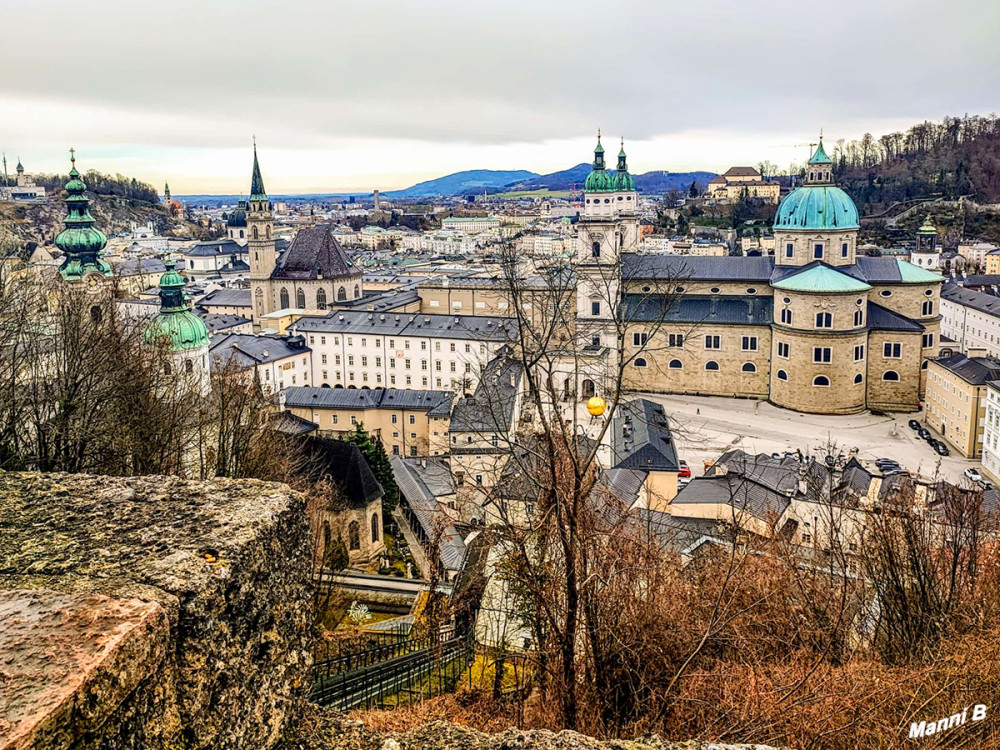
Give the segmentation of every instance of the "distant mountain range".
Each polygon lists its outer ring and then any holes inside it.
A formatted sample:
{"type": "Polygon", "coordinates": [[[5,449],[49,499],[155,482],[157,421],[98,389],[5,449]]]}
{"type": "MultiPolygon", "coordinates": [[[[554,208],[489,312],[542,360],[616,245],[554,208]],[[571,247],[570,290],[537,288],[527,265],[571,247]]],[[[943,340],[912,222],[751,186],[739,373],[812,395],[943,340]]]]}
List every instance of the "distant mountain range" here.
{"type": "MultiPolygon", "coordinates": [[[[438,196],[448,197],[517,191],[532,191],[536,190],[567,191],[573,186],[581,190],[591,167],[589,163],[581,163],[569,169],[542,175],[526,170],[466,170],[419,183],[404,189],[380,193],[386,199],[420,199],[438,196]]],[[[694,181],[703,188],[717,174],[705,171],[675,173],[664,171],[652,171],[646,173],[633,175],[637,190],[646,193],[664,193],[673,188],[686,191],[694,181]]],[[[272,195],[272,200],[338,200],[371,198],[372,193],[319,193],[295,195],[272,195]]],[[[219,205],[223,203],[235,203],[239,196],[205,195],[176,196],[188,204],[219,205]]]]}
{"type": "Polygon", "coordinates": [[[389,198],[418,198],[434,196],[451,196],[482,193],[484,190],[493,192],[495,188],[500,188],[513,183],[539,177],[537,173],[524,170],[505,171],[501,170],[467,170],[419,183],[403,190],[389,191],[383,194],[389,198]]]}
{"type": "MultiPolygon", "coordinates": [[[[649,193],[663,193],[673,188],[685,191],[689,188],[692,181],[697,182],[703,189],[716,174],[703,171],[676,173],[664,171],[653,171],[633,176],[638,191],[649,193]]],[[[568,191],[573,185],[581,189],[591,169],[591,164],[581,163],[569,169],[535,177],[516,184],[505,186],[505,190],[532,190],[547,189],[553,191],[568,191]]]]}

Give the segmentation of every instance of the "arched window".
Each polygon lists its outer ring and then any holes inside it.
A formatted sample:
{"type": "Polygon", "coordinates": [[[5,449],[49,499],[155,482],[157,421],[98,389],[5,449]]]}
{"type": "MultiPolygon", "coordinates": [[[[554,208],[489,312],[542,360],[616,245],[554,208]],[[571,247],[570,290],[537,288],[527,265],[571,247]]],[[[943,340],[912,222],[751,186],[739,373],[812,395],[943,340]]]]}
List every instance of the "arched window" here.
{"type": "Polygon", "coordinates": [[[348,531],[349,539],[349,550],[360,550],[360,525],[356,520],[350,522],[348,531]]]}
{"type": "Polygon", "coordinates": [[[932,300],[927,300],[922,303],[922,316],[929,316],[933,314],[934,304],[932,300]]]}
{"type": "Polygon", "coordinates": [[[164,365],[164,374],[168,376],[171,375],[172,370],[169,362],[165,362],[164,365]]]}
{"type": "Polygon", "coordinates": [[[239,231],[239,236],[240,238],[244,238],[245,236],[244,230],[242,229],[240,230],[239,231]]]}
{"type": "Polygon", "coordinates": [[[883,373],[882,379],[885,381],[891,381],[895,382],[900,380],[899,375],[896,371],[888,370],[883,373]]]}
{"type": "Polygon", "coordinates": [[[337,295],[337,301],[346,301],[347,295],[345,287],[342,286],[338,288],[337,295]]]}
{"type": "Polygon", "coordinates": [[[859,373],[855,376],[854,380],[854,384],[860,384],[863,382],[863,378],[862,374],[859,373]]]}
{"type": "Polygon", "coordinates": [[[289,295],[287,289],[283,288],[279,292],[280,302],[280,306],[282,309],[286,309],[290,307],[289,295]]]}
{"type": "Polygon", "coordinates": [[[324,289],[320,288],[316,294],[316,304],[318,309],[326,309],[327,305],[327,300],[326,293],[324,289]]]}
{"type": "Polygon", "coordinates": [[[778,370],[777,373],[777,377],[779,380],[786,381],[788,380],[788,377],[786,371],[782,370],[778,370]]]}
{"type": "Polygon", "coordinates": [[[720,370],[718,362],[714,361],[707,361],[705,367],[705,371],[716,371],[720,370]]]}
{"type": "Polygon", "coordinates": [[[750,373],[754,373],[758,370],[753,362],[747,362],[742,365],[742,372],[750,373]]]}
{"type": "Polygon", "coordinates": [[[854,316],[854,326],[861,326],[863,323],[863,313],[860,309],[855,311],[854,316]]]}
{"type": "Polygon", "coordinates": [[[259,239],[259,234],[257,225],[252,227],[252,231],[253,239],[255,240],[259,239]]]}
{"type": "Polygon", "coordinates": [[[379,541],[378,514],[374,512],[371,517],[371,539],[372,543],[376,543],[379,541]]]}
{"type": "Polygon", "coordinates": [[[782,324],[789,325],[792,323],[792,311],[786,308],[782,308],[780,316],[780,320],[782,324]]]}
{"type": "Polygon", "coordinates": [[[828,312],[821,312],[816,314],[816,328],[832,328],[832,314],[828,312]]]}
{"type": "Polygon", "coordinates": [[[185,372],[189,374],[193,373],[194,369],[192,359],[185,359],[185,372]]]}
{"type": "Polygon", "coordinates": [[[587,399],[596,395],[596,388],[594,382],[589,379],[584,379],[581,384],[582,393],[581,394],[582,398],[587,399]]]}
{"type": "Polygon", "coordinates": [[[683,366],[681,361],[677,359],[674,359],[669,362],[669,369],[682,369],[683,366]]]}
{"type": "Polygon", "coordinates": [[[638,368],[644,368],[648,365],[644,358],[636,358],[634,361],[634,366],[638,368]]]}
{"type": "Polygon", "coordinates": [[[354,297],[355,299],[360,298],[361,294],[360,293],[360,287],[357,283],[354,288],[354,297]]]}
{"type": "Polygon", "coordinates": [[[90,315],[92,323],[96,324],[100,324],[103,319],[103,312],[99,306],[95,305],[90,308],[90,315]]]}
{"type": "Polygon", "coordinates": [[[813,386],[820,386],[825,387],[830,385],[830,381],[828,377],[823,375],[819,375],[814,378],[813,382],[813,386]]]}
{"type": "Polygon", "coordinates": [[[922,363],[921,368],[923,370],[927,370],[928,368],[928,360],[925,359],[922,363]]]}
{"type": "Polygon", "coordinates": [[[592,242],[592,256],[596,258],[600,257],[600,242],[592,242]]]}
{"type": "Polygon", "coordinates": [[[266,228],[266,238],[269,239],[271,238],[271,227],[268,225],[266,228]]]}
{"type": "Polygon", "coordinates": [[[299,309],[305,309],[306,307],[305,295],[303,289],[298,289],[296,293],[296,307],[299,309]]]}

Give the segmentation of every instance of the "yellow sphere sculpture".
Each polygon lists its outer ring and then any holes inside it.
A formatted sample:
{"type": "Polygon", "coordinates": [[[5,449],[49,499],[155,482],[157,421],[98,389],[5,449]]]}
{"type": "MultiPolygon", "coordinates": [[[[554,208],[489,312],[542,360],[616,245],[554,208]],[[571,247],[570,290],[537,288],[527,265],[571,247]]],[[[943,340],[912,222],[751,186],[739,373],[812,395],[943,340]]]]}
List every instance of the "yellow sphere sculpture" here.
{"type": "Polygon", "coordinates": [[[587,411],[593,416],[600,416],[606,411],[606,403],[604,399],[599,396],[594,396],[587,400],[587,411]]]}

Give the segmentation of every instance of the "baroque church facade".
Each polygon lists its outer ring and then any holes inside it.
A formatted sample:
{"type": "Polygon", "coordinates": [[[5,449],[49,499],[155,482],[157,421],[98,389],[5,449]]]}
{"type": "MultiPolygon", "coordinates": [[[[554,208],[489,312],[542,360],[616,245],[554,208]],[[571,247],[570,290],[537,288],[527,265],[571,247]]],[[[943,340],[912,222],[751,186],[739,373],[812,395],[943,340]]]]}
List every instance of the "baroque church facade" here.
{"type": "MultiPolygon", "coordinates": [[[[859,212],[850,197],[833,182],[833,165],[821,140],[807,165],[804,182],[781,201],[774,223],[775,249],[774,257],[703,257],[639,253],[638,197],[621,150],[617,171],[607,170],[599,138],[592,169],[586,180],[583,211],[577,226],[577,327],[605,363],[620,355],[627,364],[625,386],[631,390],[760,399],[797,411],[846,415],[866,410],[917,411],[925,391],[928,360],[939,353],[941,276],[897,258],[858,256],[859,212]],[[612,315],[622,315],[628,323],[628,334],[619,342],[612,315]]],[[[592,367],[578,384],[581,397],[601,392],[599,367],[592,367]]]]}
{"type": "MultiPolygon", "coordinates": [[[[278,257],[274,232],[273,208],[264,188],[255,145],[249,200],[236,212],[238,224],[245,224],[254,327],[259,329],[261,317],[269,313],[285,309],[324,311],[335,303],[340,306],[361,300],[363,293],[362,270],[351,262],[337,240],[331,234],[331,226],[323,225],[298,230],[289,248],[278,257]]],[[[244,227],[233,227],[242,232],[244,227]]]]}

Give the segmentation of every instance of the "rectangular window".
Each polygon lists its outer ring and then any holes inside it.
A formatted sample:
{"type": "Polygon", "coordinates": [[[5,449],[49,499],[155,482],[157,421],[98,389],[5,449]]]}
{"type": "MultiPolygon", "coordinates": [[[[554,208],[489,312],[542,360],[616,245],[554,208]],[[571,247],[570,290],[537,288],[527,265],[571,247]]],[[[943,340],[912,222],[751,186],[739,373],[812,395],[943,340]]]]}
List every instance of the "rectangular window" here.
{"type": "Polygon", "coordinates": [[[865,345],[856,345],[854,348],[854,361],[860,361],[864,359],[865,353],[865,345]]]}
{"type": "Polygon", "coordinates": [[[599,301],[593,301],[591,304],[592,316],[599,316],[600,312],[601,306],[599,301]]]}
{"type": "Polygon", "coordinates": [[[758,351],[758,338],[755,336],[742,336],[742,351],[758,351]]]}
{"type": "Polygon", "coordinates": [[[790,349],[790,345],[786,342],[777,342],[777,353],[779,357],[785,358],[789,358],[790,349]]]}
{"type": "Polygon", "coordinates": [[[338,422],[338,415],[334,414],[333,416],[332,414],[332,424],[337,424],[338,422]]]}
{"type": "Polygon", "coordinates": [[[828,347],[814,347],[814,352],[813,359],[814,363],[830,363],[832,360],[832,349],[828,347]]]}
{"type": "Polygon", "coordinates": [[[391,417],[391,421],[392,425],[397,423],[398,415],[396,414],[392,414],[391,417]]]}
{"type": "Polygon", "coordinates": [[[411,415],[413,414],[409,415],[409,424],[414,425],[416,420],[415,419],[415,415],[411,415]]]}
{"type": "Polygon", "coordinates": [[[922,344],[923,348],[928,348],[934,345],[934,333],[929,333],[927,334],[923,334],[922,339],[922,344]]]}
{"type": "Polygon", "coordinates": [[[633,332],[633,346],[643,346],[647,343],[648,334],[643,332],[633,332]]]}
{"type": "Polygon", "coordinates": [[[885,342],[883,346],[883,358],[901,358],[901,344],[897,343],[885,342]]]}
{"type": "Polygon", "coordinates": [[[785,258],[792,258],[794,253],[794,247],[793,243],[787,243],[785,249],[785,258]]]}
{"type": "Polygon", "coordinates": [[[712,349],[716,350],[721,349],[721,337],[717,335],[706,335],[705,338],[705,349],[712,349]]]}
{"type": "Polygon", "coordinates": [[[321,356],[321,360],[322,364],[327,364],[327,356],[326,354],[322,354],[321,356]]]}
{"type": "Polygon", "coordinates": [[[684,334],[668,334],[668,347],[683,347],[684,334]]]}
{"type": "Polygon", "coordinates": [[[814,244],[814,259],[823,259],[823,244],[814,244]]]}
{"type": "Polygon", "coordinates": [[[787,325],[791,324],[792,318],[792,311],[784,307],[781,311],[780,318],[781,323],[787,325]]]}
{"type": "Polygon", "coordinates": [[[841,252],[842,258],[847,258],[849,253],[848,243],[844,242],[842,245],[841,252]]]}

